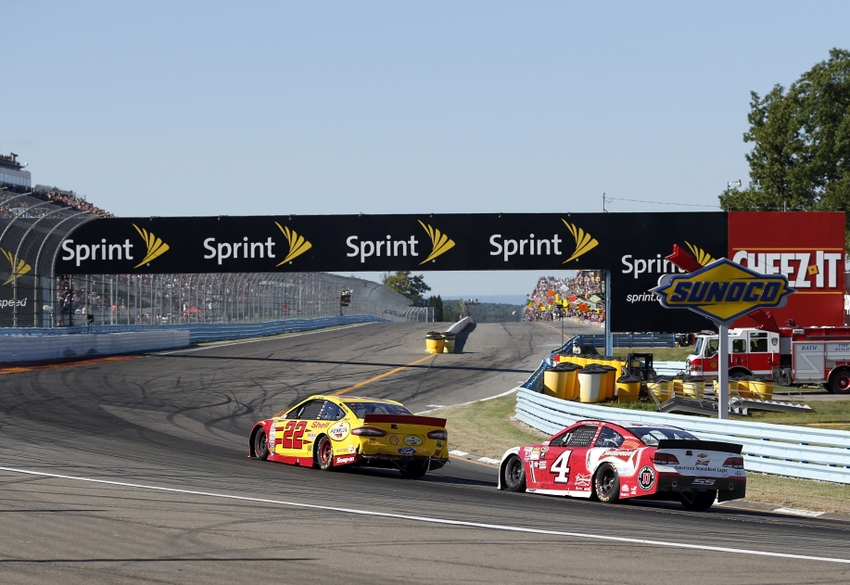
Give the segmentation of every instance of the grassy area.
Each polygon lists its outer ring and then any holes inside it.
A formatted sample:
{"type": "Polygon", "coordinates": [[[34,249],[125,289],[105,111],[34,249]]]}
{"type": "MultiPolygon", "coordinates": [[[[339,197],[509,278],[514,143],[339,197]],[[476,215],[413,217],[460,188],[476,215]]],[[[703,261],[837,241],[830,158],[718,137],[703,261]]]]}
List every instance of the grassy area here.
{"type": "MultiPolygon", "coordinates": [[[[502,397],[467,405],[450,407],[434,411],[430,415],[447,417],[451,448],[499,459],[506,449],[516,446],[540,442],[545,439],[546,435],[513,419],[516,395],[502,397]]],[[[850,514],[850,485],[787,478],[751,473],[748,474],[747,501],[768,505],[835,513],[850,514]]],[[[850,412],[850,402],[835,402],[831,403],[818,403],[819,413],[823,404],[823,418],[813,426],[832,425],[831,419],[841,417],[840,412],[850,412]],[[828,405],[839,405],[831,409],[828,405]]],[[[758,419],[767,422],[789,421],[779,424],[802,424],[814,422],[813,415],[769,413],[758,419]]]]}

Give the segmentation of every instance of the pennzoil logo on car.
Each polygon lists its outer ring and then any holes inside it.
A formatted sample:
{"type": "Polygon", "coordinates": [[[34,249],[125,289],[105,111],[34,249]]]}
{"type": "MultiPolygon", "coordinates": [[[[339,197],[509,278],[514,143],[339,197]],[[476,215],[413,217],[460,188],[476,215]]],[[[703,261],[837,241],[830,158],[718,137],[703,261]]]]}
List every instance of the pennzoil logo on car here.
{"type": "Polygon", "coordinates": [[[726,259],[722,258],[692,273],[683,275],[664,275],[659,280],[659,286],[650,290],[658,295],[660,304],[667,308],[686,308],[703,315],[715,321],[728,323],[759,308],[778,308],[785,304],[787,296],[795,292],[789,285],[786,277],[782,275],[765,276],[726,259]]]}
{"type": "Polygon", "coordinates": [[[349,432],[349,427],[348,423],[344,422],[340,422],[329,429],[328,433],[332,439],[339,441],[344,439],[348,436],[349,432]]]}

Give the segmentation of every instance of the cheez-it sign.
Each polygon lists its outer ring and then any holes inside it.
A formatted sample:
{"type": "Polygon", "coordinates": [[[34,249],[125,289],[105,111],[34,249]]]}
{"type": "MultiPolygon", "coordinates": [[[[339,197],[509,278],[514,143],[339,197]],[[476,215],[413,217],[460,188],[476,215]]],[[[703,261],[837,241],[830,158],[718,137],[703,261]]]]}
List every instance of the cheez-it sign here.
{"type": "MultiPolygon", "coordinates": [[[[817,326],[842,325],[842,322],[834,322],[836,315],[842,314],[844,289],[844,214],[833,212],[790,213],[780,212],[729,212],[728,258],[746,268],[760,274],[785,276],[796,291],[782,308],[773,310],[774,317],[781,326],[790,318],[799,326],[817,326]]],[[[748,318],[736,321],[735,326],[752,326],[748,318]]]]}

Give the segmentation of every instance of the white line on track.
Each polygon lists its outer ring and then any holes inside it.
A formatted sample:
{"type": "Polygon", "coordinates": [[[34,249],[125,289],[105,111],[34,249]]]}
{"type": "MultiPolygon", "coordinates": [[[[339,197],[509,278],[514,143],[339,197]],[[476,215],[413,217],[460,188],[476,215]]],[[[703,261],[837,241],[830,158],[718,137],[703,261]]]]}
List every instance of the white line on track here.
{"type": "Polygon", "coordinates": [[[554,536],[560,536],[632,544],[757,556],[833,563],[850,564],[850,559],[846,559],[739,549],[715,546],[591,534],[554,530],[548,530],[506,525],[492,524],[381,512],[277,500],[146,485],[56,474],[14,468],[0,467],[0,471],[43,477],[171,493],[227,499],[238,501],[259,503],[354,514],[358,515],[390,518],[445,525],[554,536]]]}

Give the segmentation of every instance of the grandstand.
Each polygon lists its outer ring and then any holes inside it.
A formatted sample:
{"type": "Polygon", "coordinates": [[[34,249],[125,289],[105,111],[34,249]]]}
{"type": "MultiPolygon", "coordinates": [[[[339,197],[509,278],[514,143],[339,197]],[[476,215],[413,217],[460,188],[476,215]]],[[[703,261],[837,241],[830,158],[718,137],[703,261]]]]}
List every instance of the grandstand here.
{"type": "Polygon", "coordinates": [[[583,270],[568,278],[540,277],[533,291],[528,296],[522,321],[552,321],[566,319],[578,322],[603,325],[605,318],[605,294],[600,271],[583,270]]]}
{"type": "Polygon", "coordinates": [[[413,321],[433,320],[433,309],[411,307],[408,299],[375,282],[323,273],[180,274],[77,275],[72,277],[54,274],[53,267],[62,241],[77,227],[98,217],[115,217],[72,191],[38,185],[32,189],[30,174],[13,154],[0,156],[0,327],[62,327],[88,325],[160,325],[202,323],[241,323],[315,318],[339,315],[372,315],[390,320],[413,321]],[[352,291],[350,306],[340,307],[340,293],[343,289],[352,291]]]}

